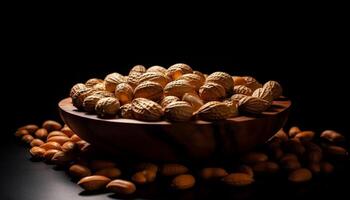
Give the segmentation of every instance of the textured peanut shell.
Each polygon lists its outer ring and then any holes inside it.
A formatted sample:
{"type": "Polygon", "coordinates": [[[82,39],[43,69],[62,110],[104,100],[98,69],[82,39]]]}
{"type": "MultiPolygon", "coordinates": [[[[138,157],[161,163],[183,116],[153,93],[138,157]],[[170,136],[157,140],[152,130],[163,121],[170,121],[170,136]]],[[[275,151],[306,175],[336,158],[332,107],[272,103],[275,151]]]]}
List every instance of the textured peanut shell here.
{"type": "Polygon", "coordinates": [[[147,72],[143,74],[139,77],[139,84],[140,84],[146,81],[150,81],[158,83],[163,87],[168,83],[168,80],[164,74],[160,72],[147,72]]]}
{"type": "Polygon", "coordinates": [[[266,110],[270,107],[271,103],[262,99],[256,97],[248,96],[243,98],[238,102],[238,106],[241,111],[249,113],[258,114],[259,114],[266,110]]]}
{"type": "Polygon", "coordinates": [[[197,110],[194,114],[195,115],[197,115],[200,119],[207,120],[220,120],[225,119],[236,116],[238,114],[237,112],[237,108],[233,106],[229,106],[228,104],[221,102],[216,101],[212,101],[205,104],[197,110]]]}
{"type": "Polygon", "coordinates": [[[169,104],[173,102],[181,100],[177,97],[175,96],[166,96],[161,100],[160,104],[163,108],[167,106],[169,104]]]}
{"type": "Polygon", "coordinates": [[[233,82],[234,80],[234,84],[235,86],[242,85],[246,85],[246,81],[245,78],[244,78],[240,76],[232,76],[233,82]]]}
{"type": "Polygon", "coordinates": [[[118,84],[115,90],[115,96],[119,101],[121,105],[123,105],[132,101],[133,97],[133,89],[129,84],[125,83],[118,84]]]}
{"type": "Polygon", "coordinates": [[[126,78],[122,75],[118,73],[115,72],[115,73],[108,74],[105,78],[105,89],[110,92],[114,93],[116,86],[121,83],[126,82],[126,78]]]}
{"type": "Polygon", "coordinates": [[[96,78],[92,78],[90,79],[85,82],[85,86],[88,87],[92,87],[97,84],[99,83],[103,83],[104,81],[104,80],[96,78]]]}
{"type": "Polygon", "coordinates": [[[136,65],[133,67],[132,68],[129,73],[129,75],[133,73],[145,73],[146,72],[146,68],[142,65],[136,65]]]}
{"type": "Polygon", "coordinates": [[[126,78],[126,80],[127,84],[128,84],[134,89],[139,83],[139,79],[142,74],[143,73],[136,72],[132,72],[134,73],[130,73],[126,78]]]}
{"type": "Polygon", "coordinates": [[[187,93],[195,93],[195,88],[191,85],[185,80],[176,80],[167,84],[164,89],[164,95],[167,96],[176,96],[181,99],[184,94],[187,93]]]}
{"type": "Polygon", "coordinates": [[[192,105],[194,111],[197,111],[200,107],[204,105],[203,101],[202,100],[197,94],[191,93],[185,93],[182,98],[182,100],[187,102],[192,105]]]}
{"type": "Polygon", "coordinates": [[[131,105],[131,103],[127,103],[120,107],[120,114],[122,118],[129,119],[133,119],[132,103],[131,105]]]}
{"type": "Polygon", "coordinates": [[[85,98],[83,103],[83,107],[86,112],[90,112],[91,113],[95,111],[95,107],[97,103],[100,99],[104,98],[104,96],[96,94],[92,94],[94,95],[91,95],[85,98]]]}
{"type": "Polygon", "coordinates": [[[162,107],[157,103],[151,100],[143,98],[137,98],[132,101],[132,109],[134,118],[139,120],[150,121],[159,121],[163,115],[164,113],[162,107]]]}
{"type": "Polygon", "coordinates": [[[92,89],[100,91],[102,91],[106,90],[105,83],[106,82],[100,82],[102,83],[98,83],[93,86],[92,89]]]}
{"type": "Polygon", "coordinates": [[[271,90],[264,87],[263,88],[259,88],[254,91],[252,95],[254,97],[255,97],[271,102],[273,101],[273,95],[271,90]]]}
{"type": "Polygon", "coordinates": [[[219,101],[223,99],[226,95],[225,88],[221,85],[217,83],[213,82],[208,82],[206,83],[200,87],[199,92],[199,97],[205,101],[219,101]]]}
{"type": "Polygon", "coordinates": [[[184,74],[192,73],[193,71],[191,67],[189,65],[181,63],[178,63],[171,66],[167,69],[167,75],[171,77],[173,80],[177,80],[178,78],[184,74]]]}
{"type": "Polygon", "coordinates": [[[86,85],[82,83],[78,83],[76,84],[71,88],[70,93],[70,97],[73,97],[76,93],[80,91],[85,90],[87,89],[86,85]]]}
{"type": "Polygon", "coordinates": [[[244,78],[245,82],[245,86],[246,86],[252,90],[252,91],[256,91],[255,90],[262,87],[262,84],[261,84],[254,78],[250,76],[245,76],[241,78],[244,78]]]}
{"type": "Polygon", "coordinates": [[[164,112],[166,119],[170,120],[171,121],[186,121],[190,120],[192,116],[193,110],[192,106],[187,102],[185,101],[177,101],[171,103],[166,106],[164,112]]]}
{"type": "Polygon", "coordinates": [[[104,97],[106,98],[102,98],[98,101],[97,102],[95,108],[96,113],[100,116],[103,117],[115,116],[119,110],[120,106],[119,100],[113,97],[104,97]]]}
{"type": "Polygon", "coordinates": [[[204,81],[202,77],[198,75],[191,73],[187,74],[185,74],[178,78],[180,79],[177,80],[184,80],[188,81],[189,84],[195,87],[195,90],[198,91],[200,87],[204,84],[204,81]]]}
{"type": "Polygon", "coordinates": [[[83,89],[79,91],[77,91],[72,97],[71,95],[73,105],[80,110],[84,109],[83,108],[83,103],[85,98],[90,95],[94,93],[92,92],[96,91],[93,89],[87,88],[89,89],[83,89]]]}
{"type": "Polygon", "coordinates": [[[233,90],[235,94],[242,94],[246,95],[251,96],[253,92],[252,91],[251,89],[243,85],[237,85],[239,86],[234,86],[234,89],[233,90]]]}
{"type": "Polygon", "coordinates": [[[282,95],[283,90],[280,84],[276,81],[269,81],[265,83],[263,87],[269,89],[272,93],[273,99],[276,99],[282,95]]]}
{"type": "Polygon", "coordinates": [[[134,91],[134,98],[144,98],[149,99],[155,101],[159,101],[163,96],[163,88],[161,84],[154,82],[150,81],[147,81],[143,82],[136,87],[134,91]]]}
{"type": "Polygon", "coordinates": [[[206,78],[206,82],[213,82],[222,85],[224,87],[227,94],[232,94],[234,85],[233,79],[232,79],[231,75],[228,74],[224,72],[215,72],[211,74],[206,78]]]}
{"type": "Polygon", "coordinates": [[[163,67],[158,65],[156,65],[149,67],[147,70],[147,72],[159,72],[164,74],[164,76],[167,72],[167,69],[163,67]]]}
{"type": "Polygon", "coordinates": [[[235,94],[233,95],[229,98],[233,101],[238,102],[243,98],[247,96],[248,95],[240,94],[235,94]]]}

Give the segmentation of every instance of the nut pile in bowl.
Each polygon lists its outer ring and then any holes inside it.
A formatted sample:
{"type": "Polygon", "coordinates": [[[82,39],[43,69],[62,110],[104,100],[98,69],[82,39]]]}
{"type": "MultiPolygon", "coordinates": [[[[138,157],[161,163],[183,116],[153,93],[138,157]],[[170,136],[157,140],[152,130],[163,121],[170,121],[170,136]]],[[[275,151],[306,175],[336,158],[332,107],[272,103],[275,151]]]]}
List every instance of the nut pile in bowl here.
{"type": "Polygon", "coordinates": [[[237,116],[241,113],[256,114],[260,114],[266,110],[271,106],[273,101],[282,95],[282,87],[277,81],[269,81],[264,84],[259,83],[255,78],[248,76],[233,76],[224,72],[215,72],[208,75],[192,69],[189,65],[180,63],[171,66],[167,69],[160,66],[153,66],[147,69],[141,65],[137,65],[132,68],[126,77],[116,72],[107,75],[104,80],[95,78],[89,79],[85,84],[81,83],[77,83],[71,88],[70,95],[73,104],[77,109],[91,113],[95,113],[102,118],[112,118],[117,117],[147,121],[157,121],[165,119],[169,121],[187,121],[196,119],[207,120],[221,120],[237,116]]]}

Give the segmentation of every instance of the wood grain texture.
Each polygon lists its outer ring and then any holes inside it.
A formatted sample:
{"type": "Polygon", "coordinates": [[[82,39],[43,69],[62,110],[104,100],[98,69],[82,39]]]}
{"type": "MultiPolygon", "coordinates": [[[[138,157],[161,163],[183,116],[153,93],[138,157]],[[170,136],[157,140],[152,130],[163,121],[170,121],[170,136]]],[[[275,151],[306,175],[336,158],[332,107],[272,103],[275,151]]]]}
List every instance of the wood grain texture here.
{"type": "Polygon", "coordinates": [[[79,136],[90,143],[106,151],[117,154],[121,153],[155,161],[167,161],[184,160],[203,161],[215,159],[223,159],[231,156],[251,149],[257,145],[265,142],[281,128],[287,120],[291,104],[290,100],[282,99],[274,102],[270,109],[258,115],[240,116],[221,121],[211,122],[201,120],[177,123],[164,121],[154,122],[147,122],[130,119],[102,119],[94,115],[79,111],[72,105],[70,97],[59,102],[59,109],[61,117],[68,126],[79,136]]]}

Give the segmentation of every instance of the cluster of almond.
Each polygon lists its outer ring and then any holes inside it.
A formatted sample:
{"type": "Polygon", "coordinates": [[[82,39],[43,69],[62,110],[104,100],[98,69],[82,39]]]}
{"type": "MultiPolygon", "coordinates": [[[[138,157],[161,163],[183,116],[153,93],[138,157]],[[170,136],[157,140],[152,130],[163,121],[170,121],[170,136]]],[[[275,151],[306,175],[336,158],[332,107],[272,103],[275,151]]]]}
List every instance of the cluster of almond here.
{"type": "Polygon", "coordinates": [[[118,73],[112,73],[106,76],[104,80],[95,78],[89,79],[85,84],[79,83],[73,86],[70,92],[70,96],[75,107],[86,112],[95,113],[102,117],[114,117],[118,115],[123,118],[134,119],[146,121],[156,121],[164,119],[171,121],[187,121],[196,118],[207,120],[219,120],[237,116],[239,112],[258,114],[268,109],[271,105],[273,100],[282,96],[282,88],[278,82],[274,81],[269,81],[262,85],[252,77],[246,76],[232,76],[224,72],[215,72],[209,75],[197,71],[193,71],[191,67],[185,64],[173,64],[167,69],[160,66],[153,66],[147,69],[141,65],[137,65],[132,68],[126,77],[118,73]]]}
{"type": "Polygon", "coordinates": [[[170,187],[179,190],[189,189],[195,186],[197,180],[224,183],[230,186],[244,186],[252,184],[260,175],[269,176],[286,173],[289,181],[296,183],[308,181],[314,176],[331,173],[334,169],[332,162],[348,158],[348,151],[342,146],[345,138],[336,131],[330,130],[323,131],[319,138],[315,138],[316,134],[312,131],[302,131],[297,127],[292,127],[287,134],[281,129],[262,149],[247,153],[240,158],[238,163],[223,167],[213,166],[208,166],[201,168],[189,168],[183,164],[175,163],[158,164],[152,163],[124,163],[107,160],[95,159],[100,156],[90,144],[80,138],[66,125],[62,127],[58,122],[48,120],[43,123],[42,129],[35,125],[27,125],[20,128],[16,131],[15,135],[31,146],[30,153],[34,159],[43,160],[50,164],[55,164],[67,169],[69,173],[84,190],[91,191],[104,190],[121,194],[131,194],[135,192],[137,187],[155,182],[158,176],[165,177],[170,187]]]}

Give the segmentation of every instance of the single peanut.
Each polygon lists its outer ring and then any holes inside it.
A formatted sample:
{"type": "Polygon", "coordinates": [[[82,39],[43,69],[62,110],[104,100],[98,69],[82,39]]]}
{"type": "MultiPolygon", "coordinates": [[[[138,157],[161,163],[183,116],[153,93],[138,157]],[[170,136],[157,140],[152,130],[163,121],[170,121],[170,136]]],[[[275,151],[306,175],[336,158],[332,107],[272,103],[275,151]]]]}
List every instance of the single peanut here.
{"type": "Polygon", "coordinates": [[[253,177],[245,173],[232,173],[222,179],[223,182],[229,185],[236,186],[244,186],[252,184],[254,181],[253,177]]]}
{"type": "Polygon", "coordinates": [[[78,185],[82,187],[85,190],[90,191],[94,191],[104,189],[107,184],[112,180],[107,177],[98,175],[94,175],[92,176],[88,176],[81,179],[78,183],[78,185]]]}
{"type": "Polygon", "coordinates": [[[171,186],[176,189],[182,190],[192,188],[195,184],[195,180],[194,176],[193,176],[189,174],[183,174],[175,177],[172,181],[171,186]]]}
{"type": "Polygon", "coordinates": [[[125,180],[117,179],[112,181],[105,187],[109,190],[109,191],[117,193],[126,194],[131,194],[135,192],[136,190],[136,186],[131,182],[125,180]]]}

